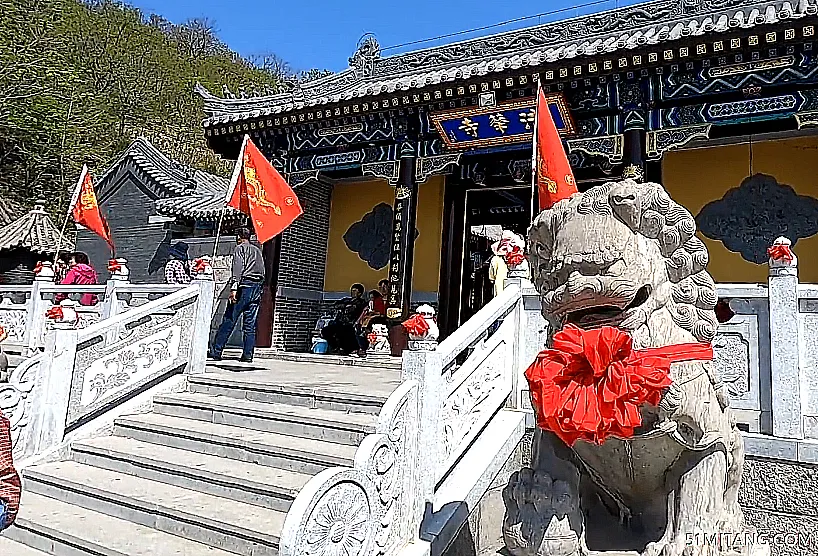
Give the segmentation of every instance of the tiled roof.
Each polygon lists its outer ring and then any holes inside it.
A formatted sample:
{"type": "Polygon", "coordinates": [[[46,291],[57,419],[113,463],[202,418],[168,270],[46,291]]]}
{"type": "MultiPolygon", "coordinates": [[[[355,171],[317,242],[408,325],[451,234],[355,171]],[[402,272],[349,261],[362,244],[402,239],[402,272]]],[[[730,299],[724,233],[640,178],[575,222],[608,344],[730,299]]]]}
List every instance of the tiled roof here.
{"type": "MultiPolygon", "coordinates": [[[[176,216],[200,219],[211,219],[219,217],[230,180],[185,165],[168,157],[157,148],[146,138],[140,137],[125,150],[105,173],[97,180],[103,190],[124,162],[129,161],[143,171],[155,184],[159,198],[155,202],[156,211],[167,216],[176,216]]],[[[239,213],[229,208],[226,214],[228,218],[239,213]]]]}
{"type": "Polygon", "coordinates": [[[218,192],[225,194],[229,181],[224,178],[190,167],[169,158],[152,144],[147,138],[139,137],[122,153],[106,172],[99,177],[98,182],[104,190],[107,179],[114,174],[124,161],[129,160],[141,169],[163,189],[170,195],[198,194],[210,194],[218,192]]]}
{"type": "Polygon", "coordinates": [[[601,55],[685,38],[752,27],[818,14],[818,0],[657,0],[650,2],[418,51],[381,58],[379,47],[374,39],[366,40],[350,60],[350,68],[340,73],[298,85],[291,92],[250,98],[219,98],[197,84],[197,91],[204,99],[207,126],[333,104],[356,99],[422,88],[438,84],[586,56],[601,55]]]}
{"type": "MultiPolygon", "coordinates": [[[[169,216],[179,216],[202,220],[213,220],[219,218],[222,210],[225,205],[225,192],[211,195],[192,195],[156,200],[155,205],[157,212],[169,216]]],[[[225,219],[231,219],[243,218],[243,214],[229,206],[225,213],[225,219]]]]}
{"type": "Polygon", "coordinates": [[[69,251],[73,249],[73,241],[64,236],[60,239],[60,232],[43,208],[44,203],[38,203],[33,210],[0,229],[0,251],[18,248],[25,248],[32,252],[40,254],[54,254],[58,247],[62,251],[69,251]]]}

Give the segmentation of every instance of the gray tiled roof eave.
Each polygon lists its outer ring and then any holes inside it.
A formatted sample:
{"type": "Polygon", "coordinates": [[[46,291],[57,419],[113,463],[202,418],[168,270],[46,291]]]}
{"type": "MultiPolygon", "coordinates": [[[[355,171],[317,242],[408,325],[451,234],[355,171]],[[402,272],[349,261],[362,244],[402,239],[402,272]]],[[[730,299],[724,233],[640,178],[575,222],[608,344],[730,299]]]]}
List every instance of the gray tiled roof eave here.
{"type": "Polygon", "coordinates": [[[40,207],[36,207],[32,211],[0,229],[0,252],[17,248],[23,248],[37,254],[49,255],[55,253],[57,249],[64,251],[71,251],[74,246],[72,241],[66,237],[61,235],[59,230],[44,210],[40,207]]]}
{"type": "Polygon", "coordinates": [[[774,23],[818,13],[818,0],[703,0],[693,3],[682,0],[658,0],[646,3],[442,46],[374,60],[372,68],[354,68],[305,84],[288,93],[239,99],[216,97],[198,84],[197,91],[204,99],[206,114],[205,127],[253,118],[288,113],[296,110],[337,104],[345,101],[422,88],[460,79],[465,79],[563,60],[610,53],[701,35],[774,23]]]}
{"type": "Polygon", "coordinates": [[[155,207],[158,213],[167,216],[192,218],[198,220],[210,221],[220,218],[224,209],[226,219],[235,219],[242,218],[242,213],[230,207],[225,208],[224,193],[215,195],[199,196],[190,196],[162,199],[155,201],[155,207]]]}

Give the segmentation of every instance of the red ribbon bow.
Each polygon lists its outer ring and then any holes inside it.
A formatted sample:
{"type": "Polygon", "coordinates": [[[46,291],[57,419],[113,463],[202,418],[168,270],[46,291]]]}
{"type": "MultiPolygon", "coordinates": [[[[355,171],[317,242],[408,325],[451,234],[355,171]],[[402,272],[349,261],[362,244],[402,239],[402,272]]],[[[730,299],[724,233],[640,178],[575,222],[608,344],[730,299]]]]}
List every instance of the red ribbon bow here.
{"type": "Polygon", "coordinates": [[[108,263],[108,267],[107,267],[109,272],[116,272],[121,270],[122,266],[118,261],[114,260],[110,260],[108,263]]]}
{"type": "Polygon", "coordinates": [[[35,266],[33,270],[34,274],[37,275],[42,271],[43,267],[43,266],[42,262],[38,262],[35,266]]]}
{"type": "Polygon", "coordinates": [[[671,363],[692,360],[709,360],[714,356],[710,343],[695,343],[634,350],[631,337],[619,329],[607,327],[586,331],[569,324],[564,329],[554,335],[553,348],[542,351],[525,373],[530,386],[532,401],[540,428],[552,431],[570,446],[580,439],[601,445],[610,434],[629,439],[642,422],[639,406],[645,403],[658,406],[663,390],[673,383],[669,376],[671,363]]]}
{"type": "Polygon", "coordinates": [[[782,261],[787,263],[791,263],[794,257],[790,247],[791,246],[780,244],[770,246],[767,251],[770,258],[776,261],[782,261]]]}
{"type": "Polygon", "coordinates": [[[525,259],[525,255],[519,247],[515,246],[512,251],[505,254],[505,261],[508,266],[516,266],[520,264],[525,259]]]}
{"type": "Polygon", "coordinates": [[[46,313],[46,318],[54,320],[62,320],[64,315],[63,314],[63,310],[61,306],[56,306],[49,309],[46,313]]]}
{"type": "Polygon", "coordinates": [[[374,333],[369,333],[367,336],[367,338],[370,344],[374,344],[377,340],[378,339],[378,335],[374,333]]]}
{"type": "Polygon", "coordinates": [[[207,260],[200,258],[194,260],[193,267],[194,273],[203,273],[210,265],[207,260]]]}
{"type": "Polygon", "coordinates": [[[430,329],[430,327],[423,316],[419,314],[415,314],[401,324],[409,334],[423,337],[430,329]]]}

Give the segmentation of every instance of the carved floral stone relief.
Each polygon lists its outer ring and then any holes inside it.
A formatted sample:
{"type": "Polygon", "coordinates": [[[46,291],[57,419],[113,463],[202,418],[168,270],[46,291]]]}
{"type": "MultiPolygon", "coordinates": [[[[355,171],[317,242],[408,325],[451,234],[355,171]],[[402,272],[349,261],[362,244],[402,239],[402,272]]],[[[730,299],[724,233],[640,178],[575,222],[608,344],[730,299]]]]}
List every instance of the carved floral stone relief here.
{"type": "Polygon", "coordinates": [[[729,251],[740,253],[745,260],[758,264],[766,263],[768,259],[767,249],[778,236],[784,236],[791,239],[793,247],[801,239],[815,235],[818,231],[818,199],[804,195],[798,195],[791,186],[778,183],[775,177],[764,174],[756,174],[745,179],[739,187],[731,189],[720,199],[705,205],[696,217],[697,225],[705,237],[722,242],[729,251]]]}
{"type": "Polygon", "coordinates": [[[177,325],[148,336],[140,341],[93,362],[85,372],[80,405],[86,406],[113,395],[146,378],[166,370],[172,366],[179,352],[181,328],[177,325]]]}
{"type": "Polygon", "coordinates": [[[42,359],[42,353],[25,361],[13,370],[8,383],[0,384],[0,410],[10,421],[13,455],[19,458],[23,446],[19,445],[19,441],[25,428],[29,425],[32,416],[30,395],[34,388],[37,376],[42,359]]]}
{"type": "Polygon", "coordinates": [[[26,316],[27,314],[25,305],[10,307],[4,305],[0,305],[0,324],[8,334],[8,343],[21,343],[24,341],[26,328],[26,316]]]}
{"type": "Polygon", "coordinates": [[[750,391],[750,352],[748,343],[740,333],[718,333],[713,341],[714,355],[714,364],[728,390],[731,398],[744,398],[750,391]]]}

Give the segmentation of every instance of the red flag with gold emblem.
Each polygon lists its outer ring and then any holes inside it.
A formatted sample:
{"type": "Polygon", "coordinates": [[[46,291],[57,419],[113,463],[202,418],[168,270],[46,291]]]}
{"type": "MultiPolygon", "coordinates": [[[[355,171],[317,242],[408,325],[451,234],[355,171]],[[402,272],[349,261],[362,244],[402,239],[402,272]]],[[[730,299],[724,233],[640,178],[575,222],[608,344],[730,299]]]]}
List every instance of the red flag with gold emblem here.
{"type": "Polygon", "coordinates": [[[558,201],[569,197],[578,191],[575,179],[543,90],[539,86],[536,110],[536,128],[534,136],[534,177],[539,199],[539,209],[543,210],[551,207],[558,201]]]}
{"type": "Polygon", "coordinates": [[[69,210],[75,222],[93,232],[106,241],[110,246],[113,251],[114,248],[113,242],[108,224],[102,215],[94,189],[93,182],[87,166],[83,166],[82,173],[69,207],[69,210]]]}
{"type": "Polygon", "coordinates": [[[303,210],[295,193],[279,173],[258,149],[249,137],[245,136],[244,143],[233,176],[227,198],[227,205],[249,216],[254,228],[259,243],[265,243],[279,234],[292,224],[297,218],[303,214],[303,210]]]}

